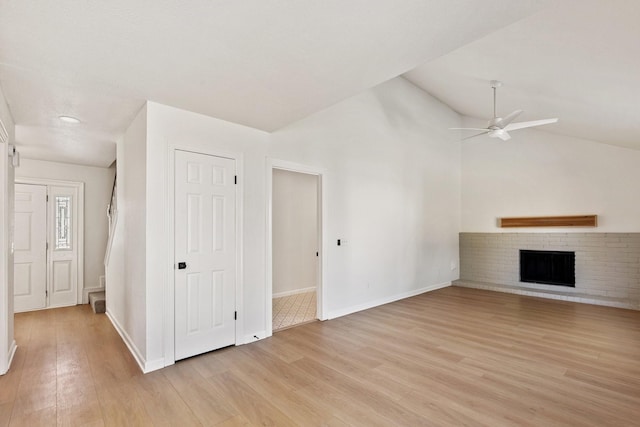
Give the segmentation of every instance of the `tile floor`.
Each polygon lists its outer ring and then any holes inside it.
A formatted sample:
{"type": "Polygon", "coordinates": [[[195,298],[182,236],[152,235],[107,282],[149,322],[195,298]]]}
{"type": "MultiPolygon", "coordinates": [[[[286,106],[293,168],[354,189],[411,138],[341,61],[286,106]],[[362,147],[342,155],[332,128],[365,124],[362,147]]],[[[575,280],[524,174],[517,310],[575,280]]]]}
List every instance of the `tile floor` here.
{"type": "Polygon", "coordinates": [[[303,293],[277,298],[273,298],[273,331],[281,330],[295,325],[308,322],[316,319],[316,291],[303,293]]]}

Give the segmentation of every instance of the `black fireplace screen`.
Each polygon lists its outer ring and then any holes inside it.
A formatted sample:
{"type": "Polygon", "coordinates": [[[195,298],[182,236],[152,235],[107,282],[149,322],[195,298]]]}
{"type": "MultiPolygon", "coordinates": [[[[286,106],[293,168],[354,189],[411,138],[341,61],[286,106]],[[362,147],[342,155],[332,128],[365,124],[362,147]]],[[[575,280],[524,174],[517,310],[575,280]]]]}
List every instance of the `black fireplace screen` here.
{"type": "Polygon", "coordinates": [[[575,287],[575,252],[553,251],[520,250],[520,281],[525,282],[547,284],[563,286],[575,287]]]}

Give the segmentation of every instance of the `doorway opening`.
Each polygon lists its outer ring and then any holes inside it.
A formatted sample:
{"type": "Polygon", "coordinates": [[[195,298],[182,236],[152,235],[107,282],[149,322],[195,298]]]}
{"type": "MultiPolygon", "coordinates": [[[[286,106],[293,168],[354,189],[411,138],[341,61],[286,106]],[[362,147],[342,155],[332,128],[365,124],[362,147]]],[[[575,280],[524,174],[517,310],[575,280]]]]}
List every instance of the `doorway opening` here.
{"type": "Polygon", "coordinates": [[[283,168],[274,166],[271,171],[271,249],[272,253],[271,270],[272,290],[271,313],[272,331],[279,331],[319,319],[321,279],[321,201],[321,174],[283,168]]]}

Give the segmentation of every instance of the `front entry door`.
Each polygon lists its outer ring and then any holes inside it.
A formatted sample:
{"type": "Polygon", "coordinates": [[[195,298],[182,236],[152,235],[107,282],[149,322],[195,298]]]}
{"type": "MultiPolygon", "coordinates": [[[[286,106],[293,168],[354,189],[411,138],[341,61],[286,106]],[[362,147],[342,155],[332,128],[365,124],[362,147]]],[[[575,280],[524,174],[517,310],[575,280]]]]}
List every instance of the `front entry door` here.
{"type": "Polygon", "coordinates": [[[78,255],[78,228],[76,223],[78,218],[78,199],[77,188],[64,186],[49,186],[49,205],[50,209],[49,220],[49,280],[49,307],[59,307],[76,305],[77,301],[78,255]]]}
{"type": "Polygon", "coordinates": [[[15,183],[14,274],[14,312],[76,305],[80,299],[78,290],[82,290],[83,234],[83,186],[77,183],[43,180],[32,183],[15,183]]]}
{"type": "Polygon", "coordinates": [[[177,150],[175,158],[175,356],[175,361],[230,345],[235,344],[235,294],[236,278],[235,199],[236,195],[235,178],[235,160],[183,151],[177,150]]]}
{"type": "Polygon", "coordinates": [[[34,310],[45,308],[47,296],[46,279],[46,256],[47,252],[46,245],[46,207],[47,187],[43,185],[37,185],[15,184],[14,272],[14,311],[18,312],[34,310]]]}

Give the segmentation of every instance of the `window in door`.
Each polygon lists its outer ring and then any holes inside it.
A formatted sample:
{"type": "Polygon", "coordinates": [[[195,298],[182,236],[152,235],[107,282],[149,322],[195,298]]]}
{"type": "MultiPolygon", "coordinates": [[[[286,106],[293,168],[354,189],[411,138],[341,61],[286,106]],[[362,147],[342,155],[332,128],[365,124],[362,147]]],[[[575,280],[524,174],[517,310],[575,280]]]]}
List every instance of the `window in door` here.
{"type": "Polygon", "coordinates": [[[55,250],[68,250],[72,249],[72,230],[71,223],[72,201],[72,196],[55,196],[55,250]]]}

